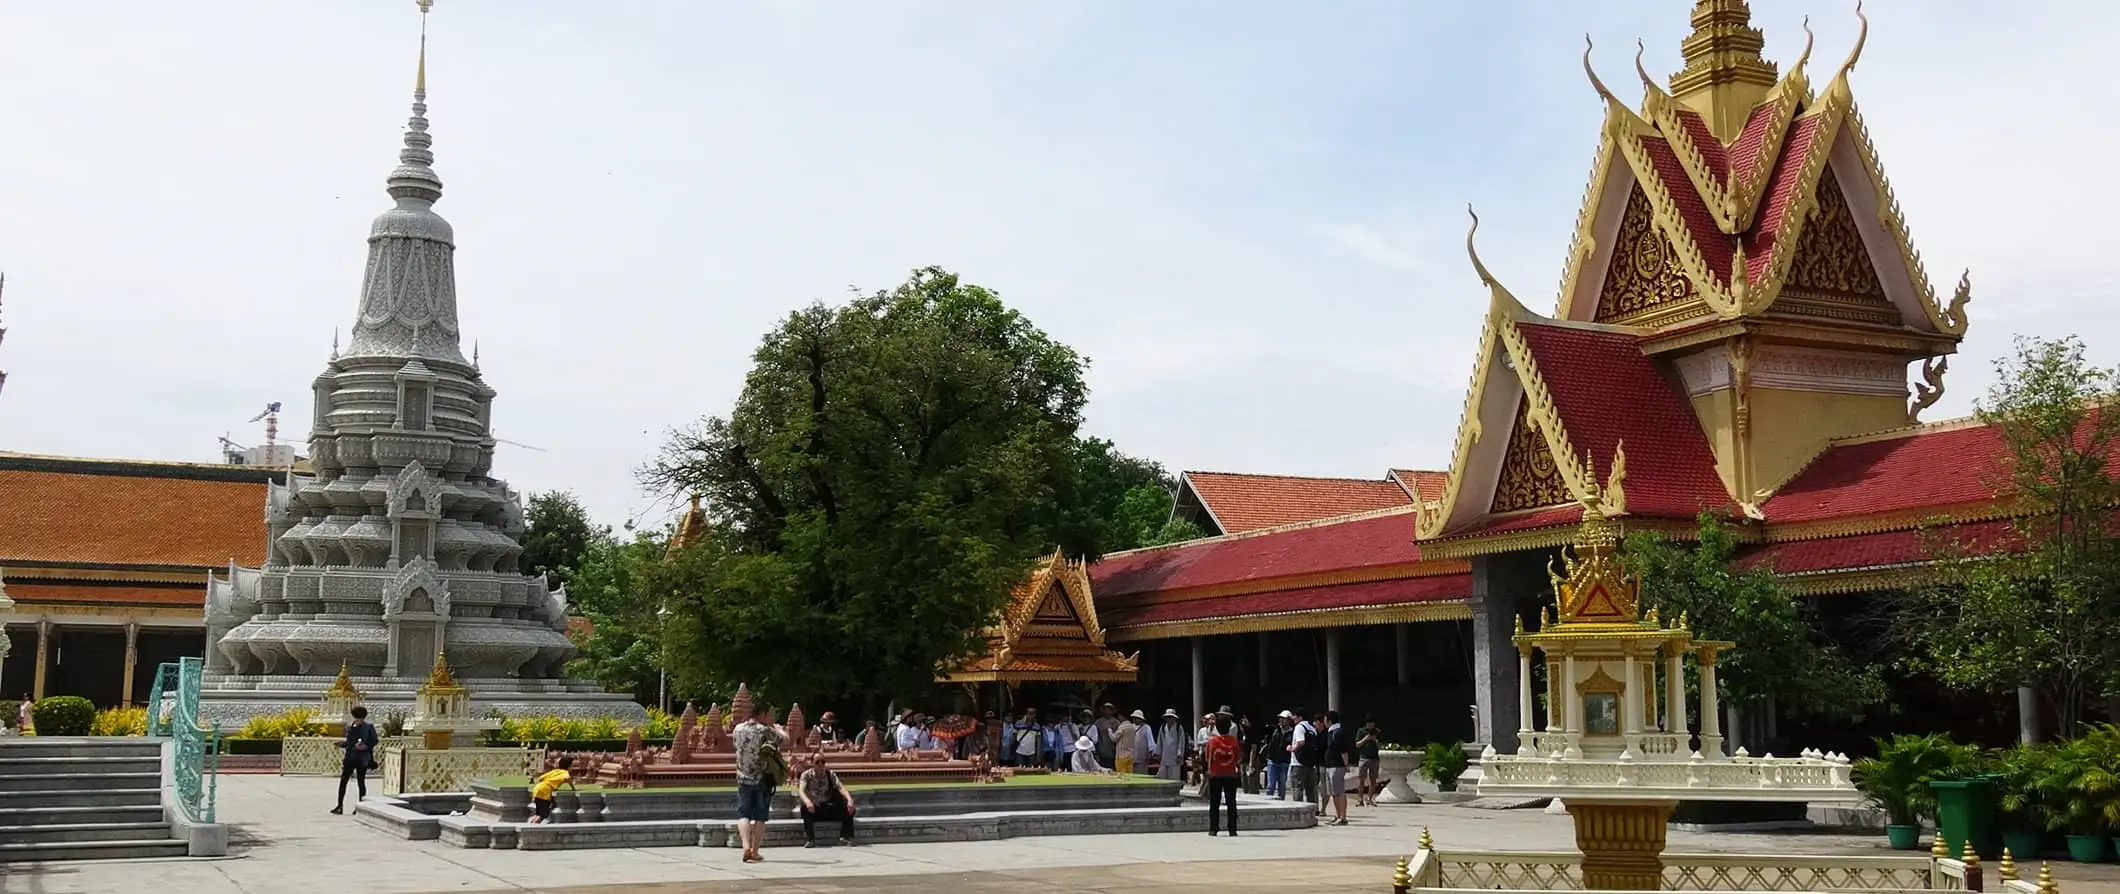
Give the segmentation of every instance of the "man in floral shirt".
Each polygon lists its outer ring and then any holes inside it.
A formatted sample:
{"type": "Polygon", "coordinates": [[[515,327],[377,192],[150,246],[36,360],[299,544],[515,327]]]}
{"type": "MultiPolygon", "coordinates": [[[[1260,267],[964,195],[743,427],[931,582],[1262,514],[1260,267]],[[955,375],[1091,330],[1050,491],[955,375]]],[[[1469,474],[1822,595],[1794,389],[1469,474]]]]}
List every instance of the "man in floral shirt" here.
{"type": "Polygon", "coordinates": [[[736,727],[732,734],[737,782],[737,798],[738,828],[744,862],[760,862],[763,858],[759,851],[777,780],[766,778],[762,749],[769,743],[784,752],[785,743],[773,725],[773,712],[770,706],[759,704],[753,706],[751,717],[736,727]]]}

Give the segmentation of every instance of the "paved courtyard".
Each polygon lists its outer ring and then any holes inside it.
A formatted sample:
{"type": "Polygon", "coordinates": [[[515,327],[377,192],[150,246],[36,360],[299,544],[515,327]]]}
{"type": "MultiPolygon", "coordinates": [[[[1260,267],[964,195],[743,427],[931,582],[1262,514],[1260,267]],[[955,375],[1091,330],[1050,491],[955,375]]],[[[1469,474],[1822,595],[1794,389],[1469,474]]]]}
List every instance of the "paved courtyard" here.
{"type": "MultiPolygon", "coordinates": [[[[1425,825],[1443,850],[1572,851],[1569,818],[1536,811],[1488,811],[1436,804],[1359,809],[1348,827],[1255,833],[1232,839],[1193,834],[1049,837],[989,842],[895,844],[846,849],[769,848],[764,864],[743,865],[734,849],[676,848],[534,852],[456,849],[434,842],[407,842],[327,812],[335,779],[224,776],[219,811],[236,829],[232,856],[213,860],[49,864],[5,869],[0,884],[3,894],[114,894],[152,890],[156,894],[271,894],[352,885],[365,894],[426,894],[430,892],[541,892],[547,894],[661,894],[774,890],[802,892],[948,890],[965,892],[1178,891],[1284,886],[1299,872],[1305,884],[1343,891],[1387,891],[1393,861],[1411,850],[1425,825]]],[[[1696,834],[1673,831],[1670,847],[1685,852],[1816,854],[1876,854],[1884,849],[1881,835],[1793,834],[1696,834]]],[[[2120,868],[2054,864],[2068,894],[2120,894],[2120,868]]]]}

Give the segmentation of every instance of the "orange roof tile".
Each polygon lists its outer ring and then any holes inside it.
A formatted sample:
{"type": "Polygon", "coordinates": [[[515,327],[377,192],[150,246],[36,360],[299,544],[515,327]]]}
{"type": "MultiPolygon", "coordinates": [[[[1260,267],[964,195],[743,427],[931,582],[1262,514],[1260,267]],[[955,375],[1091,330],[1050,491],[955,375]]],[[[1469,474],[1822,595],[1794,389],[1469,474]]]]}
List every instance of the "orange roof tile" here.
{"type": "Polygon", "coordinates": [[[25,607],[56,605],[159,606],[198,608],[204,604],[205,594],[204,586],[152,586],[130,585],[114,586],[80,583],[57,584],[35,583],[10,583],[7,588],[8,596],[25,607]]]}
{"type": "Polygon", "coordinates": [[[222,567],[234,560],[255,567],[265,556],[265,483],[272,470],[258,468],[0,455],[0,552],[0,561],[148,566],[222,567]]]}
{"type": "Polygon", "coordinates": [[[1412,504],[1411,498],[1395,478],[1371,479],[1329,478],[1189,471],[1182,474],[1182,483],[1193,491],[1226,535],[1412,504]]]}

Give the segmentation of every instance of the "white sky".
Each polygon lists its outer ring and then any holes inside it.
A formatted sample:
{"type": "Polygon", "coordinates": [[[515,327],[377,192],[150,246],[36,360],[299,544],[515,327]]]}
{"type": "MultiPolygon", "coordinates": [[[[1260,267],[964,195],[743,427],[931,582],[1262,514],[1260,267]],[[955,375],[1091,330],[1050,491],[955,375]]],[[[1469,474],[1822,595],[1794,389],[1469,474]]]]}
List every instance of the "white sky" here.
{"type": "MultiPolygon", "coordinates": [[[[1388,466],[1441,467],[1455,430],[1485,295],[1461,254],[1464,204],[1482,209],[1482,256],[1521,298],[1547,309],[1587,175],[1600,108],[1578,68],[1582,32],[1595,31],[1604,79],[1631,97],[1633,39],[1647,37],[1652,72],[1675,71],[1689,0],[1284,3],[1265,0],[826,2],[440,0],[432,18],[430,100],[445,214],[455,225],[463,331],[480,342],[499,436],[546,449],[503,448],[496,471],[522,490],[574,489],[606,524],[665,515],[632,481],[666,429],[730,406],[758,336],[795,306],[895,284],[912,268],[937,263],[997,289],[1041,326],[1093,358],[1090,431],[1175,468],[1377,477],[1388,466]]],[[[244,421],[273,399],[287,403],[288,436],[305,438],[309,383],[355,310],[366,235],[407,114],[418,23],[413,0],[12,1],[0,16],[0,269],[6,272],[0,450],[211,462],[223,431],[247,445],[263,437],[244,421]]],[[[1974,325],[1935,418],[1966,412],[2013,333],[2083,334],[2100,360],[2113,361],[2116,180],[2099,166],[2120,140],[2113,114],[2120,7],[2110,3],[1877,0],[1855,92],[1938,288],[1975,269],[1974,325]]],[[[1838,65],[1854,35],[1852,2],[1758,0],[1772,58],[1793,58],[1807,11],[1818,34],[1814,73],[1838,65]]]]}

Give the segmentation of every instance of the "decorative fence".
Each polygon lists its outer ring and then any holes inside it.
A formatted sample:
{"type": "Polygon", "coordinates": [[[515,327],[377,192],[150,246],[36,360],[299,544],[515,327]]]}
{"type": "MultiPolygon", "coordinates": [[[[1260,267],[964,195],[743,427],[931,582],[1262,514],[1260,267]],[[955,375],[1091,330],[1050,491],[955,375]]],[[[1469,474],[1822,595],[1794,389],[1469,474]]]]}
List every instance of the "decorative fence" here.
{"type": "Polygon", "coordinates": [[[203,659],[187,657],[158,666],[148,703],[150,735],[170,737],[175,751],[170,783],[175,792],[178,809],[193,823],[216,823],[218,754],[221,737],[218,720],[208,729],[198,723],[200,691],[203,674],[203,659]]]}
{"type": "MultiPolygon", "coordinates": [[[[2043,869],[2036,880],[2021,878],[2019,868],[2009,858],[1991,867],[1934,854],[1928,857],[1890,856],[1805,856],[1665,853],[1662,890],[1669,892],[1884,892],[1985,891],[1995,894],[2058,894],[2058,887],[2043,869]]],[[[1424,842],[1410,859],[1401,862],[1393,887],[1401,894],[1448,894],[1469,890],[1515,894],[1583,890],[1579,853],[1437,851],[1424,842]]]]}
{"type": "MultiPolygon", "coordinates": [[[[340,747],[344,740],[337,737],[304,737],[286,737],[281,743],[279,774],[285,776],[338,776],[341,770],[344,752],[340,747]]],[[[418,747],[424,740],[418,736],[380,737],[377,747],[379,751],[396,747],[418,747]]]]}
{"type": "Polygon", "coordinates": [[[381,767],[384,794],[436,792],[469,792],[472,778],[532,775],[540,769],[546,753],[542,750],[523,748],[468,748],[430,749],[415,747],[384,748],[381,767]]]}

